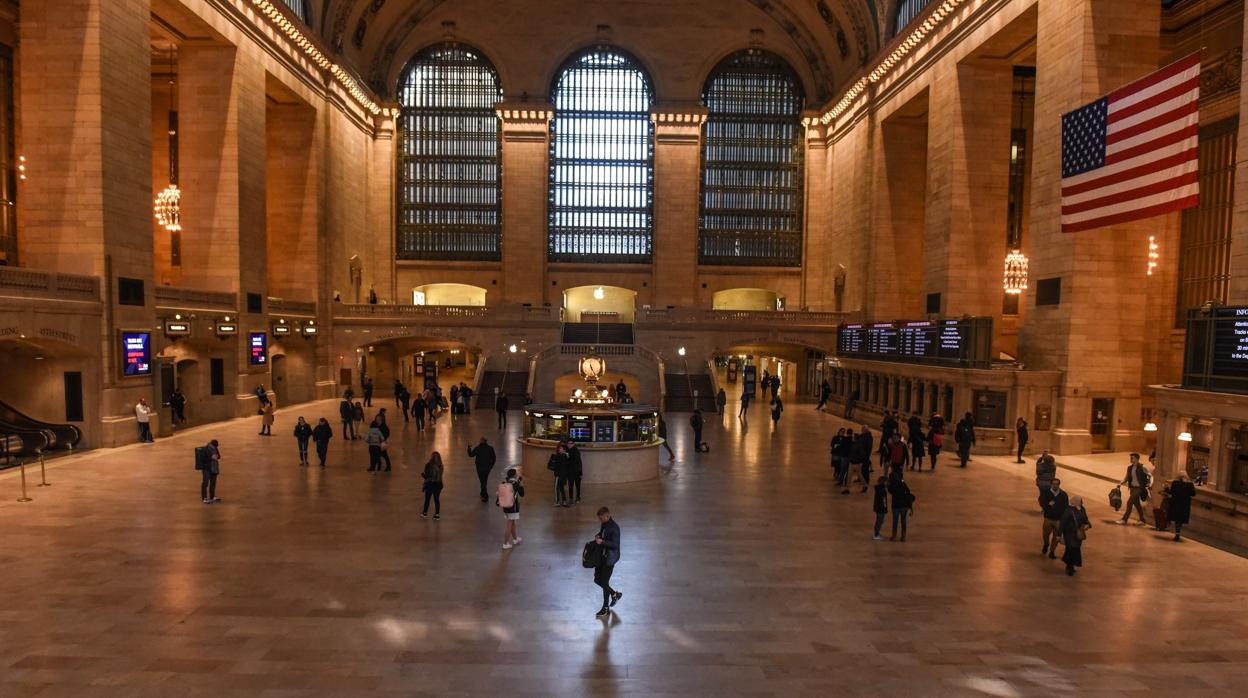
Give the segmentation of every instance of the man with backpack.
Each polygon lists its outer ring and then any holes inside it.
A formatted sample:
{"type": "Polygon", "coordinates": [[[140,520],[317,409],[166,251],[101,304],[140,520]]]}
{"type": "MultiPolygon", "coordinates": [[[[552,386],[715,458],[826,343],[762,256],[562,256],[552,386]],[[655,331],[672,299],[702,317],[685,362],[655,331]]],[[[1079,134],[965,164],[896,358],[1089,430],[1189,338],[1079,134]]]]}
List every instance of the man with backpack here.
{"type": "Polygon", "coordinates": [[[488,443],[486,438],[482,437],[478,445],[467,449],[468,456],[473,458],[480,485],[480,496],[483,503],[489,502],[486,487],[487,479],[496,461],[496,455],[494,449],[488,443]]]}
{"type": "Polygon", "coordinates": [[[1124,478],[1118,485],[1126,485],[1129,489],[1130,495],[1122,518],[1116,521],[1120,525],[1125,525],[1128,521],[1133,507],[1137,510],[1139,517],[1139,525],[1147,525],[1142,502],[1148,502],[1149,496],[1149,488],[1152,483],[1152,475],[1140,461],[1140,453],[1130,453],[1130,462],[1124,478]]]}
{"type": "Polygon", "coordinates": [[[219,462],[220,456],[217,439],[213,439],[206,446],[195,447],[195,469],[201,472],[201,497],[202,503],[207,504],[222,501],[214,494],[219,473],[219,462]]]}
{"type": "Polygon", "coordinates": [[[617,591],[610,586],[610,580],[613,574],[614,567],[620,559],[620,527],[613,519],[609,509],[604,506],[599,509],[597,513],[600,523],[600,529],[595,538],[595,542],[601,549],[601,558],[595,567],[594,583],[602,589],[603,601],[602,607],[595,615],[599,617],[607,616],[622,596],[622,592],[617,591]]]}
{"type": "Polygon", "coordinates": [[[971,413],[967,412],[962,420],[959,421],[955,428],[955,441],[958,447],[960,466],[963,468],[967,467],[967,463],[970,459],[970,450],[972,446],[976,441],[973,422],[971,413]]]}
{"type": "Polygon", "coordinates": [[[887,464],[890,471],[903,470],[907,464],[910,451],[895,432],[889,439],[886,447],[887,457],[887,464]]]}

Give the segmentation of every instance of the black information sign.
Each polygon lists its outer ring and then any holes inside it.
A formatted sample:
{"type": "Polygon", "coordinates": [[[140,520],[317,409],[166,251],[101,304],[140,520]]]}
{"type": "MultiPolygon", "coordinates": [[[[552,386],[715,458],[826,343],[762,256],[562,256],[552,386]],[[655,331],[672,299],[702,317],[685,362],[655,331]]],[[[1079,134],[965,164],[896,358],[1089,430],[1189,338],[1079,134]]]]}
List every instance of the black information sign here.
{"type": "Polygon", "coordinates": [[[974,367],[987,367],[991,360],[992,318],[951,319],[841,325],[838,332],[838,354],[845,357],[908,362],[929,363],[974,367]]]}

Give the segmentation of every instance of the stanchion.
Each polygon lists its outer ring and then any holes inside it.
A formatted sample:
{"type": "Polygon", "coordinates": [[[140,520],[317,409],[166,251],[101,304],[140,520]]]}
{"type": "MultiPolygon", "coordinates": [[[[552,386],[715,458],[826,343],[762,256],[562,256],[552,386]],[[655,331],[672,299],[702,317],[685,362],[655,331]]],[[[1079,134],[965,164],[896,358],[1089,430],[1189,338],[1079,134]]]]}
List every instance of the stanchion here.
{"type": "Polygon", "coordinates": [[[46,480],[46,476],[45,459],[43,455],[44,454],[40,454],[41,478],[41,482],[37,487],[46,487],[51,485],[46,480]]]}
{"type": "Polygon", "coordinates": [[[19,463],[22,495],[16,500],[19,502],[28,502],[33,500],[27,496],[26,482],[25,463],[19,463]]]}

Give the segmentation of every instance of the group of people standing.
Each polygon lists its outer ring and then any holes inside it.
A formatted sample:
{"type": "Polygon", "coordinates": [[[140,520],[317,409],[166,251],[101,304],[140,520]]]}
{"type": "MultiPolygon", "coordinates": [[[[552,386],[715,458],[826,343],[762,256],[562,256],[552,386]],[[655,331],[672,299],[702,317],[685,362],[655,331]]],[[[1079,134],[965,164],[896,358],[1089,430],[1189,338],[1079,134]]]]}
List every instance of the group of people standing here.
{"type": "Polygon", "coordinates": [[[579,448],[574,440],[568,439],[557,445],[555,451],[548,460],[547,469],[554,475],[555,498],[554,507],[568,507],[581,502],[581,485],[583,473],[583,463],[579,448]]]}

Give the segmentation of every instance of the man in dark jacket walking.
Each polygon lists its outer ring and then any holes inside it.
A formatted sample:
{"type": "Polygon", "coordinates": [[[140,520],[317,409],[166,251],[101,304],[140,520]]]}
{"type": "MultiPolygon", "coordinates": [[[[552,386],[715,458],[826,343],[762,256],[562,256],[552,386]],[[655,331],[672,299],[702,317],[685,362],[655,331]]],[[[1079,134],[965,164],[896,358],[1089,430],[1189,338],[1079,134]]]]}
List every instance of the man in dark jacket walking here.
{"type": "Polygon", "coordinates": [[[355,440],[359,438],[356,434],[354,429],[353,406],[349,399],[344,399],[339,406],[340,417],[342,424],[342,433],[344,439],[355,440]]]}
{"type": "Polygon", "coordinates": [[[1130,462],[1123,480],[1119,484],[1128,486],[1130,495],[1122,517],[1117,523],[1124,525],[1128,522],[1133,506],[1139,514],[1139,525],[1147,525],[1142,502],[1148,501],[1148,492],[1152,482],[1152,475],[1140,461],[1140,453],[1130,453],[1130,462]]]}
{"type": "Polygon", "coordinates": [[[1056,550],[1060,537],[1060,524],[1062,517],[1069,505],[1068,495],[1060,487],[1060,479],[1053,478],[1046,489],[1040,494],[1039,501],[1043,514],[1042,534],[1044,543],[1042,554],[1047,553],[1050,559],[1056,559],[1056,550]]]}
{"type": "Polygon", "coordinates": [[[496,398],[495,407],[497,417],[498,429],[504,429],[507,424],[507,412],[509,405],[509,401],[506,394],[500,392],[496,398]]]}
{"type": "Polygon", "coordinates": [[[690,418],[690,425],[694,433],[694,444],[695,452],[702,452],[702,434],[704,422],[700,409],[695,408],[690,418]]]}
{"type": "Polygon", "coordinates": [[[874,437],[869,429],[864,428],[855,443],[853,450],[854,462],[859,465],[863,484],[862,492],[867,492],[870,483],[871,461],[874,443],[874,437]]]}
{"type": "Polygon", "coordinates": [[[485,437],[482,437],[478,445],[467,449],[468,456],[473,458],[480,485],[480,495],[482,503],[488,503],[489,499],[486,487],[488,477],[496,461],[496,453],[485,437]]]}
{"type": "Polygon", "coordinates": [[[959,421],[955,428],[955,441],[957,444],[960,462],[960,466],[965,468],[970,458],[970,451],[976,440],[972,415],[968,411],[963,419],[959,421]]]}
{"type": "Polygon", "coordinates": [[[608,508],[604,506],[599,509],[597,513],[600,523],[600,529],[594,541],[603,548],[601,562],[595,567],[594,582],[602,589],[603,601],[601,609],[596,613],[596,617],[604,617],[610,613],[609,608],[615,606],[622,597],[622,593],[612,588],[610,582],[614,568],[620,558],[620,548],[621,534],[619,525],[614,521],[608,508]]]}
{"type": "Polygon", "coordinates": [[[576,442],[569,438],[566,442],[566,449],[567,463],[566,468],[567,490],[567,502],[571,504],[579,503],[581,499],[581,484],[583,473],[583,463],[581,454],[576,442]]]}
{"type": "Polygon", "coordinates": [[[372,406],[371,402],[374,388],[372,378],[366,376],[362,382],[363,402],[365,406],[372,406]]]}
{"type": "Polygon", "coordinates": [[[320,467],[324,468],[326,464],[327,451],[329,442],[333,435],[331,426],[326,419],[322,417],[312,432],[312,439],[314,443],[319,462],[320,467]]]}

